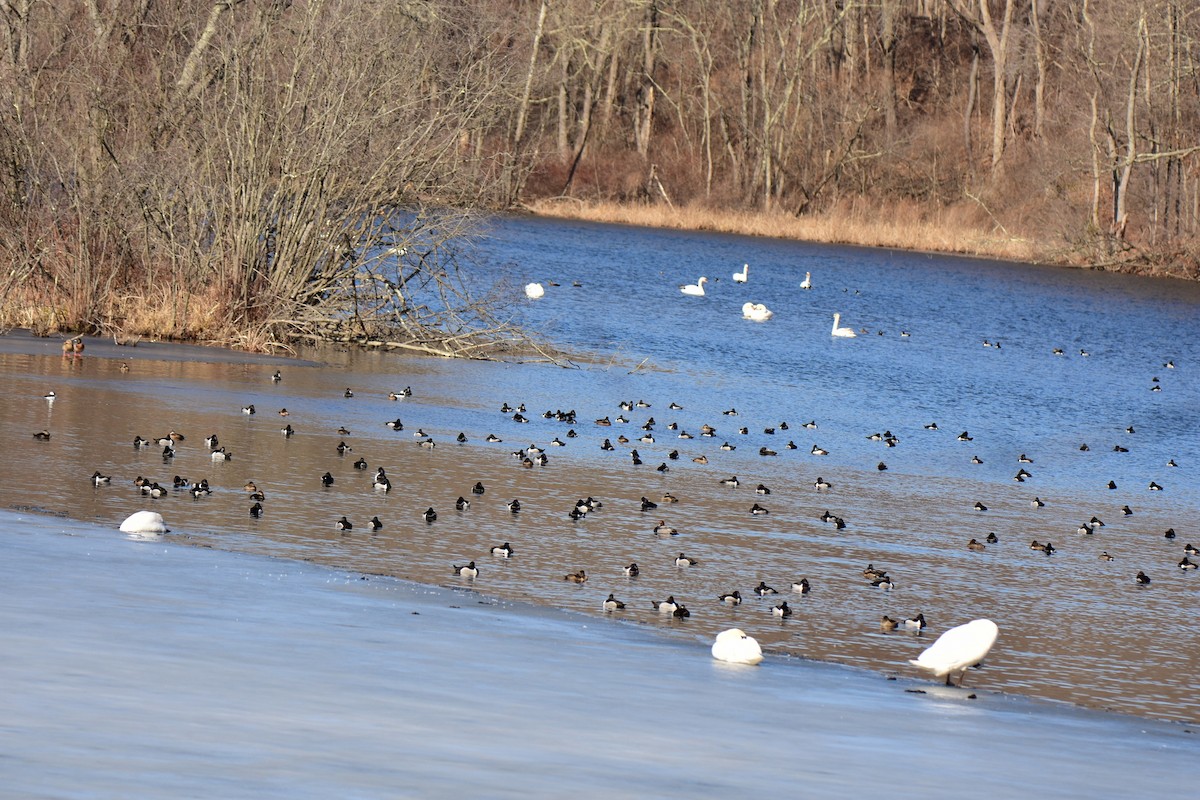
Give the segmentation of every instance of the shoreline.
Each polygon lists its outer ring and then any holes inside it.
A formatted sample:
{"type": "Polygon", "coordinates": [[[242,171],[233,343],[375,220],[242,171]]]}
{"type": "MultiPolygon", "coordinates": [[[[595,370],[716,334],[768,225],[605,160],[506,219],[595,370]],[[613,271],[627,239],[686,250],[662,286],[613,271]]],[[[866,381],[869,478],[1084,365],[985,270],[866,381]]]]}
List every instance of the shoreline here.
{"type": "MultiPolygon", "coordinates": [[[[322,363],[302,356],[265,353],[191,341],[145,339],[134,345],[119,345],[107,338],[80,334],[85,343],[84,358],[89,356],[117,361],[151,360],[181,362],[202,362],[228,364],[252,364],[259,365],[319,367],[322,363]]],[[[18,328],[0,332],[0,353],[15,353],[51,357],[60,355],[60,343],[64,337],[58,334],[41,336],[28,329],[18,328]]],[[[76,356],[63,354],[65,360],[76,356]]]]}
{"type": "MultiPolygon", "coordinates": [[[[1085,262],[1079,251],[1041,246],[1031,237],[992,234],[979,226],[954,220],[898,219],[883,221],[869,215],[880,210],[851,208],[847,216],[796,217],[787,213],[652,206],[560,197],[534,200],[513,208],[488,212],[493,218],[528,216],[544,220],[577,221],[649,229],[742,236],[791,242],[981,260],[1195,282],[1200,281],[1200,274],[1177,274],[1144,262],[1126,261],[1107,265],[1085,262]]],[[[287,359],[306,347],[327,345],[405,353],[408,342],[357,338],[345,333],[333,338],[272,342],[261,349],[243,338],[240,352],[257,353],[287,359]]],[[[552,343],[534,339],[514,347],[511,342],[497,342],[495,348],[481,354],[484,360],[546,361],[557,363],[588,359],[594,354],[557,351],[552,343]]],[[[233,350],[239,338],[213,339],[198,333],[186,339],[168,330],[152,333],[143,331],[122,338],[132,341],[121,350],[158,343],[233,350]]],[[[20,332],[58,344],[77,335],[92,335],[70,326],[51,325],[34,334],[29,319],[9,313],[4,320],[10,327],[0,327],[0,335],[20,332]]],[[[453,356],[414,348],[413,355],[453,356]]]]}
{"type": "Polygon", "coordinates": [[[525,212],[541,218],[625,225],[655,229],[716,233],[787,240],[805,243],[902,251],[917,254],[971,258],[1062,268],[1135,275],[1140,277],[1194,280],[1199,278],[1176,275],[1135,262],[1116,263],[1108,267],[1083,262],[1078,254],[1064,257],[1065,249],[1040,248],[1032,238],[1017,236],[993,236],[975,226],[938,221],[888,222],[865,218],[871,210],[854,211],[846,218],[828,216],[799,218],[783,212],[727,211],[707,209],[633,205],[604,201],[586,201],[573,198],[545,198],[524,204],[525,212]]]}
{"type": "MultiPolygon", "coordinates": [[[[47,528],[59,524],[80,528],[93,534],[112,533],[113,540],[222,554],[231,559],[250,562],[259,561],[276,568],[268,571],[285,575],[289,570],[314,571],[330,580],[345,580],[349,586],[375,583],[387,592],[397,592],[415,597],[432,596],[438,601],[473,601],[476,605],[543,621],[561,621],[572,626],[618,631],[614,638],[648,640],[675,649],[697,649],[707,659],[712,642],[704,634],[681,627],[661,628],[642,620],[610,615],[595,615],[580,610],[539,603],[526,598],[503,597],[471,584],[429,583],[395,574],[364,571],[353,566],[316,559],[223,547],[176,530],[160,534],[123,533],[116,529],[110,530],[98,521],[75,518],[64,512],[38,507],[10,505],[0,508],[0,517],[29,515],[44,522],[37,528],[47,528]]],[[[764,661],[779,667],[810,668],[842,673],[857,681],[892,684],[902,693],[967,704],[980,700],[1031,706],[1045,713],[1061,712],[1115,719],[1134,725],[1155,725],[1189,734],[1200,734],[1200,722],[1156,718],[1105,707],[1092,707],[1064,700],[981,686],[968,680],[979,670],[987,668],[992,656],[967,671],[963,684],[945,684],[922,669],[900,671],[906,663],[897,662],[895,670],[885,671],[873,667],[764,647],[764,661]]],[[[741,670],[742,666],[713,661],[717,669],[741,670]]]]}
{"type": "Polygon", "coordinates": [[[1195,751],[1194,727],[903,678],[893,682],[854,668],[771,655],[757,668],[714,662],[705,641],[673,637],[452,588],[433,587],[259,555],[179,546],[168,539],[133,540],[102,526],[3,512],[6,586],[18,601],[0,607],[0,640],[13,656],[2,663],[6,779],[0,797],[174,795],[312,798],[351,794],[360,797],[555,797],[569,789],[584,796],[685,797],[743,794],[804,785],[808,796],[842,797],[861,789],[861,763],[878,757],[920,769],[899,769],[886,781],[892,789],[933,798],[1019,796],[1035,789],[1042,797],[1087,798],[1100,788],[1165,794],[1178,782],[1172,766],[1195,751]],[[781,746],[797,757],[779,758],[781,746]]]}
{"type": "MultiPolygon", "coordinates": [[[[288,568],[314,569],[328,575],[347,574],[349,581],[374,581],[410,594],[469,599],[480,605],[540,620],[562,620],[585,629],[592,626],[619,631],[618,639],[645,637],[669,647],[689,649],[698,646],[706,657],[712,643],[703,634],[678,627],[664,629],[642,619],[593,614],[582,610],[535,602],[528,598],[507,597],[470,584],[428,583],[415,578],[384,572],[364,571],[351,565],[311,558],[224,547],[174,530],[160,535],[119,534],[128,540],[224,554],[232,558],[259,559],[288,568]]],[[[1187,734],[1200,734],[1200,722],[1146,716],[1110,707],[1090,706],[1066,700],[977,685],[977,670],[987,670],[988,660],[967,671],[962,685],[946,685],[923,670],[908,667],[907,661],[899,661],[889,669],[800,654],[777,648],[762,647],[764,659],[778,667],[784,666],[842,671],[854,680],[894,684],[900,692],[956,702],[976,701],[983,697],[999,703],[1026,704],[1047,714],[1062,713],[1110,717],[1128,724],[1161,726],[1187,734]]],[[[70,517],[67,513],[39,507],[12,505],[0,508],[0,514],[26,514],[45,519],[48,525],[58,521],[106,530],[100,522],[70,517]]],[[[715,662],[718,669],[738,669],[742,666],[715,662]]],[[[936,636],[922,644],[931,645],[936,636]]]]}

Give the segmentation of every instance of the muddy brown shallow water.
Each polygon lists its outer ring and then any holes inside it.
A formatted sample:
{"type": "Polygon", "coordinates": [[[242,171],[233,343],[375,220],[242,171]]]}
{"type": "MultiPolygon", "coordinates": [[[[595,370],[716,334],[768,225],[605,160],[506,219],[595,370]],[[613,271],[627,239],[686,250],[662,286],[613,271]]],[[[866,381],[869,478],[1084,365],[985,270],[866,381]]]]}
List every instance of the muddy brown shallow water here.
{"type": "Polygon", "coordinates": [[[915,675],[907,663],[947,628],[983,616],[998,622],[1001,637],[983,669],[968,672],[966,684],[1168,720],[1197,721],[1200,707],[1190,679],[1200,665],[1188,609],[1195,610],[1200,576],[1175,568],[1190,534],[1184,525],[1175,540],[1162,537],[1168,520],[1193,519],[1191,501],[1179,491],[1146,494],[1130,518],[1082,493],[1042,493],[1045,507],[1030,506],[1036,487],[906,470],[905,450],[938,448],[965,458],[952,430],[928,431],[916,420],[891,427],[900,442],[894,449],[865,439],[873,425],[801,427],[800,409],[783,409],[771,416],[723,416],[703,384],[689,390],[668,375],[485,364],[324,352],[303,363],[220,357],[198,349],[158,346],[126,350],[90,340],[85,358],[61,358],[48,342],[17,336],[4,338],[0,366],[5,386],[0,436],[10,457],[0,463],[0,503],[116,525],[128,514],[145,507],[163,513],[175,541],[317,562],[434,584],[468,585],[483,593],[599,615],[609,592],[627,605],[616,617],[672,635],[705,638],[736,624],[772,650],[894,674],[915,675]],[[542,418],[543,406],[527,405],[525,424],[498,409],[542,392],[580,398],[575,425],[542,418]],[[133,483],[141,475],[168,487],[176,476],[209,480],[213,493],[196,499],[180,489],[150,500],[133,483]],[[921,612],[930,624],[924,635],[878,628],[882,614],[901,620],[921,612]],[[157,438],[174,429],[186,436],[168,460],[158,445],[135,450],[134,436],[157,438]],[[659,614],[651,604],[670,595],[686,605],[692,616],[682,621],[659,614]],[[525,469],[514,454],[533,443],[546,449],[547,465],[525,469]],[[873,588],[861,573],[868,563],[886,570],[896,584],[890,591],[873,588]],[[577,500],[591,496],[603,504],[578,521],[567,516],[577,500]],[[265,493],[263,517],[251,518],[247,480],[265,493]],[[233,456],[214,463],[203,440],[214,433],[233,456]],[[1078,523],[1100,512],[1106,525],[1088,536],[1075,533],[1078,523]],[[387,494],[371,488],[375,468],[384,466],[393,486],[387,494]],[[450,567],[474,560],[480,571],[474,581],[454,576],[450,567]],[[965,546],[991,532],[1000,540],[978,553],[965,546]],[[1050,558],[1028,547],[1033,538],[1058,547],[1050,558]],[[731,609],[716,598],[735,589],[745,602],[731,609]],[[638,442],[649,417],[655,417],[654,443],[638,442]],[[785,599],[795,613],[782,621],[770,609],[785,599]],[[819,520],[826,510],[845,519],[844,530],[819,520]],[[111,485],[94,486],[88,477],[96,470],[112,476],[111,485]],[[666,538],[652,532],[661,519],[680,533],[666,538]],[[760,580],[780,590],[776,597],[754,595],[760,580]],[[489,550],[507,541],[514,557],[494,558],[489,550]],[[630,422],[598,427],[595,418],[623,416],[630,422]],[[813,589],[802,597],[790,588],[804,576],[813,589]],[[1154,575],[1150,587],[1133,582],[1139,568],[1154,575]],[[407,386],[414,396],[391,402],[387,394],[407,386]],[[681,552],[699,562],[689,568],[674,565],[681,552]],[[579,585],[563,577],[582,569],[589,578],[579,585]],[[645,400],[649,408],[620,409],[625,400],[645,400]],[[421,447],[418,428],[434,439],[436,448],[421,447]],[[699,437],[702,424],[717,426],[716,437],[699,437]],[[342,515],[355,524],[350,532],[335,529],[342,515]],[[820,493],[812,485],[819,475],[833,485],[820,493]],[[459,495],[472,501],[468,511],[454,510],[459,495]],[[720,482],[736,473],[742,485],[732,489],[720,482]],[[827,458],[808,452],[817,443],[831,451],[827,458]],[[645,463],[635,467],[628,452],[636,447],[645,463]],[[633,561],[641,568],[635,579],[622,572],[633,561]],[[400,418],[405,430],[391,431],[383,423],[400,418]],[[366,524],[375,515],[384,523],[376,534],[366,524]],[[671,422],[697,436],[680,440],[671,422]],[[756,502],[770,510],[765,516],[748,513],[756,502]],[[42,428],[52,431],[48,442],[31,437],[42,428]],[[439,516],[430,524],[421,515],[431,506],[439,516]],[[660,504],[641,512],[642,496],[660,504]],[[778,456],[757,455],[769,442],[778,456]]]}

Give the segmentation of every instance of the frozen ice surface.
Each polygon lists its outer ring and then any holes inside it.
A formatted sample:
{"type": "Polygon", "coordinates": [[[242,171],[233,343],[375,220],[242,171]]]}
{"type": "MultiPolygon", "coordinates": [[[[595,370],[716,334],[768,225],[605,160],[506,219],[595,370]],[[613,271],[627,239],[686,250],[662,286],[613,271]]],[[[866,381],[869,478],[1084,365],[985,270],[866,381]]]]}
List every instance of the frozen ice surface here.
{"type": "Polygon", "coordinates": [[[289,798],[721,797],[783,792],[802,797],[848,797],[883,791],[893,798],[1179,796],[1180,767],[1195,760],[1200,748],[1193,728],[992,694],[969,699],[970,691],[801,660],[770,657],[758,668],[714,662],[707,641],[671,640],[633,626],[492,601],[480,594],[341,572],[303,563],[182,546],[165,537],[134,541],[117,532],[69,520],[0,511],[0,798],[240,797],[289,798]]]}

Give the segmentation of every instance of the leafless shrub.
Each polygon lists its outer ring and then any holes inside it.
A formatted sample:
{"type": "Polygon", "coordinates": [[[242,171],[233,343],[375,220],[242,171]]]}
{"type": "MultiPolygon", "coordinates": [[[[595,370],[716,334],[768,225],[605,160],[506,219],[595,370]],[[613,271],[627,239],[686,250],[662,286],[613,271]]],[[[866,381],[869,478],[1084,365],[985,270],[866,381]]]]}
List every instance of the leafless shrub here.
{"type": "MultiPolygon", "coordinates": [[[[483,352],[485,342],[515,336],[460,281],[461,248],[469,244],[476,215],[468,209],[490,202],[495,154],[469,145],[485,134],[509,95],[507,64],[492,44],[485,19],[460,3],[377,4],[335,0],[197,5],[133,1],[113,7],[113,20],[88,3],[92,26],[82,25],[70,12],[37,5],[15,22],[41,57],[8,64],[18,80],[14,108],[32,107],[31,116],[12,119],[7,190],[10,216],[23,224],[0,234],[0,245],[14,267],[7,280],[50,309],[50,324],[234,342],[259,348],[281,346],[298,337],[350,335],[408,341],[446,354],[483,352]],[[67,47],[54,50],[55,38],[70,34],[67,47]],[[78,73],[82,80],[50,83],[78,73]]],[[[6,304],[4,316],[14,321],[16,309],[6,304]]]]}

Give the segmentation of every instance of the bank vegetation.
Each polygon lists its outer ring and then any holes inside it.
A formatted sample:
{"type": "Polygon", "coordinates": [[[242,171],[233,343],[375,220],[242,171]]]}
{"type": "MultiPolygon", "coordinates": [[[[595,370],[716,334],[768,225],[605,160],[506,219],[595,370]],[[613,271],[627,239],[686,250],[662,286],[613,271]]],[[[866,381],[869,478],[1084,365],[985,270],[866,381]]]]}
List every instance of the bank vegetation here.
{"type": "Polygon", "coordinates": [[[67,331],[211,341],[264,350],[312,339],[387,341],[423,352],[468,355],[523,338],[497,315],[493,298],[466,290],[478,209],[502,206],[505,163],[468,147],[476,130],[498,124],[511,100],[503,76],[508,56],[495,42],[495,25],[467,4],[309,2],[98,0],[54,4],[40,0],[0,0],[5,26],[0,95],[0,256],[5,323],[44,332],[67,331]]]}
{"type": "Polygon", "coordinates": [[[835,0],[713,3],[644,1],[595,4],[536,2],[534,81],[535,148],[557,156],[539,158],[523,194],[543,213],[989,255],[1196,278],[1200,257],[1200,5],[1178,0],[835,0]],[[601,6],[609,13],[588,15],[585,8],[601,6]]]}
{"type": "Polygon", "coordinates": [[[315,337],[394,342],[422,351],[473,355],[522,338],[504,322],[502,295],[476,294],[470,258],[479,213],[521,207],[544,213],[979,254],[1193,278],[1200,273],[1200,9],[1190,0],[737,0],[439,0],[366,3],[343,0],[0,0],[0,326],[224,341],[261,350],[315,337]]]}

